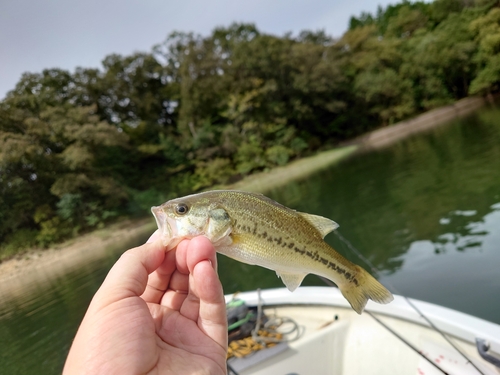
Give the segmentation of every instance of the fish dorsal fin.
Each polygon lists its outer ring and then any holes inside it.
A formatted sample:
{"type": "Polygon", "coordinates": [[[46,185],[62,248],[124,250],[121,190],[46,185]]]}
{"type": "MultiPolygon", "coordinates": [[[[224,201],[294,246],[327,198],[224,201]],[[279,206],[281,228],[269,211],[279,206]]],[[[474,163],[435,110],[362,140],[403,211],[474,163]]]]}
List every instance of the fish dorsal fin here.
{"type": "Polygon", "coordinates": [[[282,280],[285,285],[289,291],[293,292],[301,283],[306,275],[307,274],[293,273],[289,273],[276,270],[277,275],[282,279],[282,280]]]}
{"type": "Polygon", "coordinates": [[[324,237],[329,233],[338,228],[339,226],[337,223],[327,218],[321,216],[305,213],[299,212],[300,215],[320,232],[321,236],[324,237]]]}

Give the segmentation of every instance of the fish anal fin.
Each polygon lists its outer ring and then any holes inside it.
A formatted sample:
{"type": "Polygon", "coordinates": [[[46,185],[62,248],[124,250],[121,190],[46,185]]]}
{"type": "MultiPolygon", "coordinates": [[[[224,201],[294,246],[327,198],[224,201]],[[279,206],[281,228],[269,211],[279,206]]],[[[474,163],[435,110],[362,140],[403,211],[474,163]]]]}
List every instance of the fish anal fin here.
{"type": "Polygon", "coordinates": [[[329,233],[338,228],[340,226],[335,222],[327,218],[321,216],[305,213],[299,212],[300,215],[320,232],[323,238],[329,233]]]}
{"type": "Polygon", "coordinates": [[[280,277],[287,288],[289,290],[292,292],[300,285],[304,278],[307,274],[305,274],[289,273],[280,271],[276,271],[277,275],[280,277]]]}

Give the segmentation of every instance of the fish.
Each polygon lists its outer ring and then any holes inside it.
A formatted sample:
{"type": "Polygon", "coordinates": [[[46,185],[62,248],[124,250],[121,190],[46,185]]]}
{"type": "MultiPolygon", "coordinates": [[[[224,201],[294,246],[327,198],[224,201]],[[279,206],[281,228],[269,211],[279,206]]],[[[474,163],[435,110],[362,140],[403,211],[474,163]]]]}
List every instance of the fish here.
{"type": "Polygon", "coordinates": [[[264,267],[275,271],[289,290],[293,292],[302,282],[305,276],[310,273],[329,279],[337,285],[343,295],[358,314],[362,313],[369,299],[382,304],[390,303],[394,298],[389,291],[363,268],[347,260],[324,241],[324,237],[338,227],[337,223],[325,217],[296,211],[285,206],[261,194],[232,190],[213,190],[173,199],[151,208],[160,232],[161,240],[167,251],[176,247],[180,241],[202,235],[211,241],[217,252],[241,262],[264,267]]]}

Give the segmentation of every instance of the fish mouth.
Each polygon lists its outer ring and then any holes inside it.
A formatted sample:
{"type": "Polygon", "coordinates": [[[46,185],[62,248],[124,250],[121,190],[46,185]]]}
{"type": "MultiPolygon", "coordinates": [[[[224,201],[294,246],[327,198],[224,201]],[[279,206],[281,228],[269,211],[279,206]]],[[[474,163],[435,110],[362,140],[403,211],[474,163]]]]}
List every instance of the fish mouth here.
{"type": "Polygon", "coordinates": [[[177,228],[176,221],[165,214],[161,206],[155,206],[151,208],[151,210],[156,222],[159,229],[161,238],[163,245],[167,247],[167,250],[169,250],[176,246],[178,242],[173,245],[174,240],[177,235],[177,228]]]}

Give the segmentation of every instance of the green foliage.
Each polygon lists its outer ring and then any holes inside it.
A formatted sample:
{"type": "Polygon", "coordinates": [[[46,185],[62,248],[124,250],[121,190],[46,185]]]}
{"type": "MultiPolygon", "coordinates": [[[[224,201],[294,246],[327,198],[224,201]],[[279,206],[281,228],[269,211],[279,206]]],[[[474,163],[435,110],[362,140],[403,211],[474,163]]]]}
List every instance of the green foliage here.
{"type": "Polygon", "coordinates": [[[239,147],[236,153],[235,158],[236,164],[236,169],[239,173],[243,174],[247,174],[251,171],[255,169],[260,169],[266,165],[266,160],[264,155],[264,151],[260,145],[260,143],[256,137],[251,137],[247,142],[243,142],[239,147]]]}
{"type": "Polygon", "coordinates": [[[289,160],[291,152],[289,149],[281,145],[274,145],[266,150],[265,154],[267,159],[270,163],[275,165],[282,166],[286,164],[289,160]]]}
{"type": "Polygon", "coordinates": [[[406,1],[379,9],[375,14],[365,13],[351,18],[348,30],[338,41],[322,31],[302,31],[294,38],[290,33],[282,37],[262,33],[252,24],[234,24],[216,29],[208,36],[175,32],[149,52],[123,56],[115,54],[104,57],[102,69],[79,68],[73,73],[59,69],[47,69],[39,73],[25,73],[15,87],[0,104],[0,244],[11,252],[20,247],[35,245],[48,246],[53,242],[102,225],[115,216],[146,213],[150,207],[170,198],[235,180],[247,174],[285,164],[296,158],[333,145],[379,126],[387,125],[471,94],[489,94],[499,90],[500,77],[500,13],[498,0],[437,0],[433,2],[406,1]]]}
{"type": "Polygon", "coordinates": [[[426,25],[432,10],[433,5],[422,1],[411,2],[407,0],[403,0],[400,4],[389,5],[384,9],[379,5],[376,16],[364,11],[359,18],[352,16],[349,25],[349,30],[353,30],[357,28],[369,25],[375,25],[380,35],[386,34],[405,37],[410,35],[416,30],[426,25]]]}
{"type": "Polygon", "coordinates": [[[52,243],[56,242],[67,237],[71,230],[69,227],[64,225],[59,217],[55,216],[47,220],[39,222],[40,229],[36,237],[37,243],[42,247],[48,247],[52,243]]]}
{"type": "Polygon", "coordinates": [[[500,54],[489,58],[487,63],[472,82],[469,90],[471,94],[487,93],[492,91],[496,91],[499,89],[500,79],[500,54]]]}
{"type": "Polygon", "coordinates": [[[470,29],[476,36],[476,40],[479,45],[476,60],[479,66],[479,70],[477,75],[471,84],[469,92],[472,94],[485,94],[497,90],[500,80],[500,70],[499,66],[500,56],[500,8],[491,8],[488,13],[477,18],[470,23],[470,29]]]}
{"type": "Polygon", "coordinates": [[[15,232],[8,236],[4,242],[0,246],[0,261],[4,259],[8,258],[26,249],[36,246],[38,233],[36,230],[28,229],[23,228],[15,232]]]}
{"type": "Polygon", "coordinates": [[[411,81],[402,79],[393,69],[385,69],[381,71],[367,71],[360,74],[356,77],[355,84],[355,89],[371,108],[370,110],[373,114],[378,116],[384,125],[389,124],[406,117],[414,112],[414,99],[411,92],[411,81]]]}
{"type": "Polygon", "coordinates": [[[436,0],[432,3],[431,10],[431,14],[432,18],[436,23],[441,22],[447,18],[450,14],[455,13],[460,13],[465,7],[469,7],[474,4],[474,0],[436,0]]]}
{"type": "Polygon", "coordinates": [[[351,16],[350,20],[349,21],[349,25],[348,30],[352,30],[365,26],[374,24],[376,21],[373,15],[367,12],[362,12],[360,16],[359,17],[351,16]]]}
{"type": "Polygon", "coordinates": [[[199,161],[196,166],[195,174],[197,178],[197,183],[193,187],[194,190],[221,184],[226,184],[235,173],[234,168],[230,159],[218,157],[214,159],[206,161],[199,161]]]}
{"type": "MultiPolygon", "coordinates": [[[[82,200],[82,196],[79,194],[75,194],[65,193],[56,205],[57,207],[57,212],[60,217],[65,220],[73,221],[73,218],[75,218],[83,216],[84,205],[82,200]]],[[[36,221],[36,215],[35,218],[36,221]]]]}
{"type": "MultiPolygon", "coordinates": [[[[34,221],[39,225],[39,230],[36,236],[36,244],[42,247],[45,247],[66,237],[71,233],[75,234],[78,232],[79,226],[71,228],[72,221],[70,217],[64,218],[57,216],[57,213],[47,204],[38,207],[37,208],[33,216],[34,221]]],[[[67,197],[66,202],[71,199],[71,197],[67,197]]],[[[78,220],[74,222],[78,224],[78,220]]]]}

